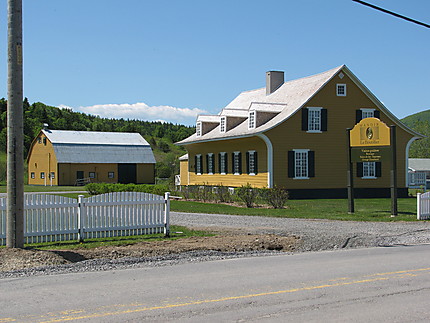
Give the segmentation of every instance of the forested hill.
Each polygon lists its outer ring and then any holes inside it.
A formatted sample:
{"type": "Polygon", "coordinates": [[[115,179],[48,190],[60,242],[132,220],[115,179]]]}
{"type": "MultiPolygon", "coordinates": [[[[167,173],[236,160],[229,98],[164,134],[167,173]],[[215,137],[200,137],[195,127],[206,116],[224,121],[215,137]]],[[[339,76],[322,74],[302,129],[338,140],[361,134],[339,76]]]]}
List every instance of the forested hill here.
{"type": "MultiPolygon", "coordinates": [[[[189,127],[182,125],[167,123],[142,121],[138,120],[111,119],[75,112],[68,109],[62,109],[50,106],[37,102],[30,105],[27,99],[24,100],[24,124],[25,148],[27,152],[32,141],[42,128],[44,123],[49,124],[49,129],[60,130],[92,131],[117,132],[139,132],[149,143],[156,145],[155,139],[162,139],[167,143],[175,142],[183,139],[189,136],[195,131],[194,127],[189,127]]],[[[7,118],[6,114],[7,102],[4,98],[0,100],[0,112],[1,116],[0,131],[0,150],[5,152],[6,146],[6,126],[7,118]]]]}
{"type": "Polygon", "coordinates": [[[430,110],[426,110],[406,117],[400,120],[410,128],[423,135],[426,136],[424,139],[416,140],[411,146],[409,152],[409,158],[430,158],[430,110]]]}
{"type": "MultiPolygon", "coordinates": [[[[162,178],[171,177],[179,172],[179,166],[178,157],[186,152],[182,146],[180,147],[172,144],[189,136],[195,132],[195,128],[178,124],[132,120],[101,118],[97,116],[74,112],[69,109],[61,109],[56,107],[48,106],[42,103],[38,102],[30,104],[26,98],[23,105],[24,111],[24,136],[25,156],[27,156],[28,150],[33,140],[42,128],[44,123],[49,124],[49,129],[58,130],[92,131],[115,132],[136,132],[141,134],[150,144],[157,161],[156,168],[156,172],[157,176],[162,178]]],[[[4,154],[6,150],[7,140],[7,102],[4,98],[0,100],[0,154],[4,154]]],[[[3,178],[4,168],[0,164],[0,183],[3,178]]]]}

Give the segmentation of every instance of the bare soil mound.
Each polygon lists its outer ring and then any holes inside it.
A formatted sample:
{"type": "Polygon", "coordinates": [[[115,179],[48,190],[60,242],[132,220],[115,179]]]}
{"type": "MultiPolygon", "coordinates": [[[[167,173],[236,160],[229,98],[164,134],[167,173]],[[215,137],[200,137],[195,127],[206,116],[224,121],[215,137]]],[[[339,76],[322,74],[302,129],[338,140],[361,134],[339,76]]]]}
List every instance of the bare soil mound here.
{"type": "Polygon", "coordinates": [[[89,259],[117,259],[126,257],[141,258],[159,256],[170,254],[175,254],[198,250],[212,250],[224,252],[234,252],[257,251],[274,250],[288,252],[294,251],[298,244],[300,244],[300,239],[296,237],[287,237],[275,235],[235,234],[219,234],[219,235],[208,237],[193,237],[174,240],[170,240],[143,242],[124,246],[108,246],[91,249],[55,250],[15,249],[10,249],[4,248],[0,249],[0,271],[10,271],[20,269],[74,263],[89,259]]]}

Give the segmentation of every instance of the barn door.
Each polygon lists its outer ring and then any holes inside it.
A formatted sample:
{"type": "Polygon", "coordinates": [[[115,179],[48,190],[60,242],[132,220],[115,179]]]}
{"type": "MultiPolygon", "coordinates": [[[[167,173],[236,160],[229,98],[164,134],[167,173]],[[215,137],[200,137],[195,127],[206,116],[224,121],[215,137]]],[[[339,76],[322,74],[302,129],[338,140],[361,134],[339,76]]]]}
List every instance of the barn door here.
{"type": "Polygon", "coordinates": [[[137,170],[136,164],[118,164],[118,182],[121,183],[125,184],[130,183],[136,183],[137,177],[136,172],[136,168],[137,170]]]}

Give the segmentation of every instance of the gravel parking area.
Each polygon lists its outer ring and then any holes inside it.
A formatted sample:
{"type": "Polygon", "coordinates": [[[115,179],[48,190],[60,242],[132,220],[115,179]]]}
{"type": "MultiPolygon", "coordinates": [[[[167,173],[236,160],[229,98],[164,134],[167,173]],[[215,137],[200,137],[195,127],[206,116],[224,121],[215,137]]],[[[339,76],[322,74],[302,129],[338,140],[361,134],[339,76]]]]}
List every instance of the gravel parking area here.
{"type": "Polygon", "coordinates": [[[364,222],[274,218],[267,217],[180,213],[171,212],[171,224],[212,231],[218,233],[215,237],[194,237],[172,241],[168,240],[117,247],[102,247],[90,250],[52,251],[5,249],[0,249],[0,278],[79,272],[122,269],[140,267],[169,266],[183,263],[253,256],[264,256],[276,254],[328,250],[339,250],[349,248],[407,245],[430,243],[430,221],[412,222],[364,222]]]}
{"type": "Polygon", "coordinates": [[[262,217],[256,216],[243,216],[208,214],[176,213],[171,212],[171,224],[183,225],[192,228],[204,228],[212,230],[233,230],[237,232],[268,234],[275,234],[285,236],[296,236],[301,238],[302,243],[295,251],[315,251],[348,248],[407,245],[430,243],[430,221],[410,222],[367,222],[345,221],[298,219],[262,217]]]}

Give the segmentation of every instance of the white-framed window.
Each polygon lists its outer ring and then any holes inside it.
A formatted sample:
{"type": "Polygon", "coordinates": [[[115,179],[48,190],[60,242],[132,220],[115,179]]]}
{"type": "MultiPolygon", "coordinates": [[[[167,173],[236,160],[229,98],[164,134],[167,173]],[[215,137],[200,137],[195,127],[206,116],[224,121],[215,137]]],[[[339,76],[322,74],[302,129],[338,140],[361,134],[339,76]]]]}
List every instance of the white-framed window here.
{"type": "Polygon", "coordinates": [[[89,172],[89,178],[94,179],[96,178],[96,173],[94,172],[89,172]]]}
{"type": "Polygon", "coordinates": [[[257,173],[257,152],[254,150],[247,152],[247,171],[249,175],[256,175],[257,173]]]}
{"type": "Polygon", "coordinates": [[[219,155],[219,171],[221,175],[223,175],[227,174],[227,153],[225,152],[220,152],[219,155]]]}
{"type": "Polygon", "coordinates": [[[35,172],[31,172],[31,179],[35,179],[35,172]]]}
{"type": "Polygon", "coordinates": [[[212,153],[208,153],[207,156],[207,171],[209,175],[213,175],[215,171],[215,167],[214,154],[212,153]]]}
{"type": "Polygon", "coordinates": [[[225,117],[221,117],[220,120],[220,131],[221,133],[225,133],[226,131],[226,117],[224,116],[225,117]]]}
{"type": "Polygon", "coordinates": [[[40,174],[40,178],[43,179],[45,179],[45,172],[41,172],[40,174]]]}
{"type": "Polygon", "coordinates": [[[240,175],[242,170],[241,159],[241,152],[237,152],[239,151],[233,153],[233,174],[236,175],[240,175]]]}
{"type": "Polygon", "coordinates": [[[372,117],[373,118],[375,114],[375,109],[363,108],[361,108],[362,119],[368,118],[372,117]]]}
{"type": "Polygon", "coordinates": [[[196,136],[199,137],[201,136],[202,132],[202,124],[201,122],[197,122],[196,125],[196,136]]]}
{"type": "Polygon", "coordinates": [[[256,125],[256,119],[255,121],[256,113],[255,111],[251,111],[249,112],[248,121],[248,128],[251,129],[255,129],[256,125]]]}
{"type": "Polygon", "coordinates": [[[112,178],[110,179],[114,178],[114,172],[108,172],[108,178],[112,178]]]}
{"type": "Polygon", "coordinates": [[[336,92],[337,96],[346,96],[347,94],[346,84],[336,84],[336,92]]]}
{"type": "Polygon", "coordinates": [[[307,179],[309,178],[308,169],[309,169],[308,164],[308,154],[309,150],[307,149],[298,149],[294,150],[294,178],[299,179],[307,179]]]}
{"type": "Polygon", "coordinates": [[[362,178],[366,179],[367,178],[376,178],[376,163],[374,162],[363,162],[363,174],[362,178]]]}
{"type": "Polygon", "coordinates": [[[320,107],[308,107],[308,132],[321,132],[321,112],[322,108],[320,107]]]}
{"type": "Polygon", "coordinates": [[[197,175],[201,175],[202,173],[202,156],[201,154],[197,154],[196,157],[195,164],[196,162],[195,169],[197,175]]]}

